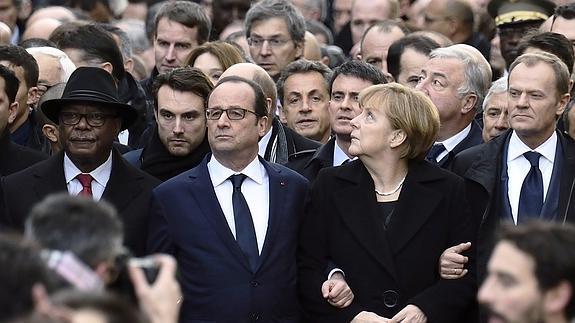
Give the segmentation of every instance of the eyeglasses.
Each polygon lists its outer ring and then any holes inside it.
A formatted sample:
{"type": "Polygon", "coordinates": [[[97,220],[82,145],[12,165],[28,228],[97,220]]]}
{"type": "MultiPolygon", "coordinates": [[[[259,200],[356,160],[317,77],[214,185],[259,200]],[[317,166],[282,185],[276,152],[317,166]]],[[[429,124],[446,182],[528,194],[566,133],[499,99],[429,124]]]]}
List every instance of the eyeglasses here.
{"type": "Polygon", "coordinates": [[[214,108],[206,109],[206,118],[209,120],[219,120],[223,113],[226,113],[229,120],[241,120],[245,118],[246,112],[252,113],[257,117],[258,115],[253,111],[241,108],[234,108],[224,109],[214,108]]]}
{"type": "Polygon", "coordinates": [[[100,127],[104,125],[107,119],[111,118],[115,118],[118,116],[114,114],[108,114],[97,112],[90,113],[84,114],[72,112],[60,112],[60,121],[64,124],[69,126],[73,126],[78,124],[82,118],[85,118],[89,126],[96,127],[100,127]]]}
{"type": "Polygon", "coordinates": [[[272,48],[279,48],[281,47],[290,41],[291,40],[287,40],[278,38],[271,38],[269,39],[257,37],[250,37],[248,38],[247,39],[248,45],[251,47],[257,48],[261,48],[266,41],[268,42],[268,46],[272,48]]]}

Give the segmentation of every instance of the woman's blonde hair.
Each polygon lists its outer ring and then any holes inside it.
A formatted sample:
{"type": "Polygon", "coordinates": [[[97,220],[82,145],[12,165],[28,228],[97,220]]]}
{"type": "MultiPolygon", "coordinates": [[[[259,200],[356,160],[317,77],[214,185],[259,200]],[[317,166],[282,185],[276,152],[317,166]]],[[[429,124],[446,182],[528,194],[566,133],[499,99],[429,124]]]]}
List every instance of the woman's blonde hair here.
{"type": "Polygon", "coordinates": [[[393,129],[398,129],[403,131],[407,137],[405,141],[401,146],[401,157],[409,159],[423,159],[428,151],[435,141],[439,130],[440,122],[438,111],[430,99],[420,92],[396,83],[389,83],[370,86],[359,93],[359,102],[362,107],[381,108],[387,117],[393,129]]]}

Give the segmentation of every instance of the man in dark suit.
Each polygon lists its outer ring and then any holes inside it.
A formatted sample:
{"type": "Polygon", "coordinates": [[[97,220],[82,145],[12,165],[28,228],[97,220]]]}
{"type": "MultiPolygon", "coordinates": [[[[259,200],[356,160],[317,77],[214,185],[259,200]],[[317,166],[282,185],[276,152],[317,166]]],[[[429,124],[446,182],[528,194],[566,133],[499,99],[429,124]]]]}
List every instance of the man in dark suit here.
{"type": "Polygon", "coordinates": [[[556,119],[562,114],[569,99],[569,73],[565,64],[554,55],[542,52],[535,54],[526,54],[519,57],[510,67],[508,86],[508,105],[509,121],[511,129],[489,142],[465,151],[458,155],[454,162],[453,171],[467,179],[467,194],[476,221],[480,222],[478,247],[478,270],[480,281],[484,274],[495,230],[501,222],[520,224],[533,219],[540,219],[564,223],[575,221],[575,211],[571,205],[575,174],[575,143],[555,129],[556,119]]]}
{"type": "Polygon", "coordinates": [[[333,72],[329,85],[331,96],[329,107],[330,121],[331,129],[334,135],[327,143],[320,147],[310,159],[303,159],[291,161],[286,165],[297,171],[312,182],[322,168],[341,165],[354,157],[347,152],[352,140],[350,136],[352,129],[350,123],[351,120],[361,113],[358,100],[358,95],[361,90],[375,84],[382,84],[387,83],[385,76],[380,70],[369,64],[355,60],[351,60],[336,68],[333,72]]]}
{"type": "Polygon", "coordinates": [[[281,123],[276,115],[277,109],[277,91],[276,86],[273,80],[264,69],[255,64],[249,63],[238,63],[225,70],[221,77],[234,76],[242,77],[253,81],[261,87],[268,103],[268,122],[266,125],[265,133],[259,141],[259,155],[268,161],[281,164],[285,164],[296,160],[301,162],[309,160],[320,145],[318,142],[305,138],[281,123]]]}
{"type": "Polygon", "coordinates": [[[0,210],[0,224],[21,231],[29,211],[33,205],[51,193],[66,191],[72,195],[82,195],[98,200],[103,199],[115,206],[124,223],[125,243],[135,255],[143,255],[145,248],[149,202],[151,191],[159,181],[129,165],[112,147],[114,140],[120,131],[130,126],[137,116],[135,109],[128,105],[120,103],[116,86],[111,75],[103,69],[94,67],[80,67],[72,74],[61,98],[44,102],[41,107],[45,115],[53,122],[57,123],[64,149],[58,154],[21,172],[5,177],[2,181],[4,209],[0,210]]]}
{"type": "Polygon", "coordinates": [[[303,177],[283,166],[271,163],[258,156],[258,139],[264,134],[268,117],[266,99],[260,87],[252,81],[233,76],[221,79],[210,95],[206,112],[209,141],[213,155],[208,155],[200,165],[160,185],[154,190],[148,242],[148,252],[166,252],[174,255],[179,262],[184,299],[180,322],[299,322],[299,309],[296,288],[296,251],[298,228],[308,183],[303,177]]]}
{"type": "Polygon", "coordinates": [[[482,143],[481,127],[474,120],[476,113],[480,107],[491,83],[492,75],[490,65],[478,50],[468,45],[459,44],[432,50],[429,61],[423,67],[421,72],[422,76],[416,88],[424,92],[432,101],[438,109],[440,116],[441,127],[435,143],[428,154],[427,159],[438,164],[443,168],[449,169],[456,154],[466,149],[482,143]]]}
{"type": "Polygon", "coordinates": [[[13,72],[6,67],[0,65],[0,176],[5,176],[24,169],[46,158],[41,153],[13,143],[10,139],[8,124],[16,118],[18,108],[18,104],[15,100],[19,85],[19,82],[13,72]]]}

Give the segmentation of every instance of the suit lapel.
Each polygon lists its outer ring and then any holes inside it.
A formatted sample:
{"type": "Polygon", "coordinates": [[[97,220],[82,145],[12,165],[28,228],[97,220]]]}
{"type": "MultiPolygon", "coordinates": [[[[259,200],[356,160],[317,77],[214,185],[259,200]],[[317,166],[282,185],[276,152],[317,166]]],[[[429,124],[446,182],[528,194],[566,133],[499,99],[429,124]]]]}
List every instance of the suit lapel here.
{"type": "Polygon", "coordinates": [[[433,166],[423,162],[412,162],[409,167],[409,171],[401,192],[399,199],[390,223],[390,230],[387,231],[391,248],[394,254],[400,251],[420,229],[437,207],[441,199],[441,193],[427,187],[424,182],[432,179],[427,175],[425,170],[433,166]],[[417,204],[412,202],[417,200],[417,204]]]}
{"type": "Polygon", "coordinates": [[[385,232],[379,223],[376,221],[375,216],[379,211],[374,191],[374,184],[368,172],[360,161],[356,161],[342,167],[339,176],[342,180],[341,188],[334,192],[334,203],[337,205],[336,209],[341,211],[339,215],[360,244],[378,261],[383,268],[397,280],[396,272],[393,259],[385,232]]]}
{"type": "Polygon", "coordinates": [[[135,197],[139,195],[141,191],[141,186],[137,183],[142,180],[143,176],[134,172],[128,167],[123,159],[115,149],[112,152],[112,167],[110,177],[102,196],[102,199],[106,200],[114,205],[120,215],[123,211],[135,197]]]}
{"type": "MultiPolygon", "coordinates": [[[[212,154],[208,154],[204,159],[201,164],[194,168],[189,175],[189,191],[199,209],[200,213],[204,216],[211,225],[224,244],[237,259],[241,263],[245,266],[247,270],[251,270],[249,263],[236,241],[232,233],[218,200],[208,171],[207,164],[212,154]]],[[[195,210],[191,210],[193,213],[195,210]]]]}
{"type": "Polygon", "coordinates": [[[559,196],[558,221],[564,222],[568,220],[571,222],[575,221],[573,217],[573,212],[569,212],[569,209],[573,209],[575,205],[569,205],[573,203],[573,188],[575,184],[575,143],[570,139],[558,132],[558,149],[562,149],[564,158],[564,163],[561,176],[559,192],[559,196]]]}
{"type": "Polygon", "coordinates": [[[277,235],[278,237],[277,231],[285,219],[285,212],[286,208],[282,205],[281,201],[285,199],[285,194],[287,194],[287,186],[288,184],[283,175],[280,169],[273,167],[273,165],[260,158],[260,161],[263,163],[268,175],[269,181],[269,213],[268,224],[266,232],[265,239],[262,250],[260,254],[260,262],[258,268],[262,266],[266,259],[268,259],[277,235]]]}
{"type": "Polygon", "coordinates": [[[33,176],[38,181],[37,185],[33,185],[33,189],[39,200],[50,194],[57,192],[67,192],[67,187],[64,172],[64,152],[60,152],[60,153],[50,158],[44,162],[44,167],[37,169],[33,176]]]}

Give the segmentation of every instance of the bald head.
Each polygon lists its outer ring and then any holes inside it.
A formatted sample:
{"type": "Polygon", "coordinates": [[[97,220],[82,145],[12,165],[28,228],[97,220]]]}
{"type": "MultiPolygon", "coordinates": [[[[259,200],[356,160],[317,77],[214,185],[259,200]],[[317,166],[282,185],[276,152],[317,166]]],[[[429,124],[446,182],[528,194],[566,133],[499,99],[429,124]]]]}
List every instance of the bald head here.
{"type": "Polygon", "coordinates": [[[76,17],[72,11],[64,7],[60,6],[51,6],[49,7],[41,8],[37,10],[31,15],[26,23],[27,28],[38,20],[48,18],[56,19],[62,23],[68,22],[76,20],[76,17]]]}
{"type": "Polygon", "coordinates": [[[304,58],[311,61],[320,61],[321,59],[321,52],[320,45],[316,38],[311,32],[307,31],[306,30],[305,37],[304,58]]]}
{"type": "Polygon", "coordinates": [[[37,20],[31,24],[29,26],[25,31],[22,37],[23,40],[34,38],[48,39],[54,30],[59,27],[63,23],[58,20],[51,18],[43,18],[37,20]]]}
{"type": "MultiPolygon", "coordinates": [[[[265,70],[258,65],[251,63],[239,63],[231,66],[223,72],[219,79],[230,76],[236,76],[251,80],[258,84],[262,89],[265,96],[271,100],[270,105],[269,114],[270,118],[274,116],[277,108],[277,90],[273,80],[265,70]]],[[[268,127],[271,127],[272,123],[268,121],[268,127]]]]}
{"type": "Polygon", "coordinates": [[[10,44],[11,36],[11,31],[10,27],[6,24],[2,22],[0,22],[0,45],[6,45],[10,44]]]}

